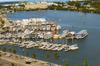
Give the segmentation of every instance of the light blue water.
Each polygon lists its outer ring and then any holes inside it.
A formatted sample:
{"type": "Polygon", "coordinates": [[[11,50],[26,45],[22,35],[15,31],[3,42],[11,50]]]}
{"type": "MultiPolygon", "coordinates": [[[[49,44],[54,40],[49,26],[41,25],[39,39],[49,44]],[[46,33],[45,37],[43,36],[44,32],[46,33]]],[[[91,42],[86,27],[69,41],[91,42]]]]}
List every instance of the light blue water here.
{"type": "MultiPolygon", "coordinates": [[[[38,58],[38,59],[43,60],[49,61],[55,63],[61,64],[63,65],[65,60],[66,61],[69,63],[70,63],[71,66],[76,66],[74,65],[78,63],[82,66],[83,62],[84,57],[85,58],[88,58],[88,63],[89,61],[90,66],[100,66],[100,48],[99,50],[100,46],[100,14],[92,14],[86,13],[88,14],[77,12],[64,11],[50,10],[44,10],[42,11],[37,11],[21,12],[11,13],[7,14],[9,18],[15,20],[17,19],[30,18],[40,17],[45,18],[49,20],[53,20],[55,21],[63,27],[64,26],[66,26],[66,30],[67,29],[78,31],[84,29],[86,29],[88,31],[89,35],[89,36],[84,39],[80,40],[76,41],[78,40],[74,40],[74,43],[77,43],[79,46],[79,50],[78,50],[71,52],[59,52],[60,54],[60,59],[57,60],[53,58],[53,54],[56,52],[45,51],[36,49],[27,49],[27,51],[29,54],[30,57],[32,53],[33,53],[37,54],[38,58]],[[50,54],[50,58],[48,59],[45,58],[45,54],[46,54],[48,53],[50,54]]],[[[19,54],[24,55],[22,49],[22,48],[17,47],[13,47],[16,48],[18,52],[17,53],[19,54]]],[[[12,47],[14,46],[6,46],[7,48],[12,47]]]]}

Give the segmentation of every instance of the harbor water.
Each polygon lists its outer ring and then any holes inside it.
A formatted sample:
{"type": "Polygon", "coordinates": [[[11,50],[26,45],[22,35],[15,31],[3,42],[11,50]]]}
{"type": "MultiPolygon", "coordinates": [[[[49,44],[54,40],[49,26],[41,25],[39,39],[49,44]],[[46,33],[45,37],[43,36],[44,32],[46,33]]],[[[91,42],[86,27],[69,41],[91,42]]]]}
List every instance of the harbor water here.
{"type": "Polygon", "coordinates": [[[86,13],[76,12],[66,11],[50,10],[41,10],[43,11],[39,10],[41,11],[26,11],[13,13],[9,13],[8,12],[7,17],[10,19],[14,20],[30,18],[46,18],[47,20],[51,20],[55,21],[62,26],[63,29],[67,29],[72,31],[76,31],[77,32],[84,29],[88,31],[89,35],[85,38],[83,39],[75,40],[71,41],[73,40],[68,41],[68,44],[73,44],[77,43],[79,46],[79,50],[72,51],[68,52],[63,52],[65,51],[58,52],[59,54],[59,59],[55,59],[54,56],[55,51],[47,51],[41,50],[34,48],[29,49],[21,48],[17,47],[19,46],[10,46],[8,45],[0,46],[2,48],[4,47],[10,49],[8,48],[13,48],[17,49],[17,54],[22,55],[26,55],[31,57],[33,53],[37,55],[37,59],[42,60],[43,60],[59,64],[63,65],[66,62],[70,64],[71,66],[75,66],[75,64],[80,64],[82,66],[82,65],[84,62],[84,58],[87,58],[88,62],[90,65],[91,66],[98,66],[96,65],[100,66],[100,48],[99,50],[100,44],[100,34],[99,36],[100,32],[100,14],[94,14],[86,13]],[[51,55],[50,56],[48,59],[44,56],[47,54],[51,55]],[[26,53],[28,54],[25,54],[26,53]]]}

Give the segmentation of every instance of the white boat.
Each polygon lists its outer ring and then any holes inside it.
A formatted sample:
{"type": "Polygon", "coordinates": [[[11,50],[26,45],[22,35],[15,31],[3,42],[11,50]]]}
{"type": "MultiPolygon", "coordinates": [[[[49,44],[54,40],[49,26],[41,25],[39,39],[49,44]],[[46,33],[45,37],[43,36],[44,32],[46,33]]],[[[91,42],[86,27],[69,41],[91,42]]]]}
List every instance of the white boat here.
{"type": "Polygon", "coordinates": [[[72,45],[70,45],[68,49],[71,50],[75,50],[79,49],[78,45],[76,44],[72,45]]]}
{"type": "Polygon", "coordinates": [[[32,48],[33,46],[33,44],[29,44],[25,47],[28,48],[32,48]]]}
{"type": "Polygon", "coordinates": [[[25,47],[27,45],[23,44],[18,47],[25,47]]]}
{"type": "Polygon", "coordinates": [[[88,34],[87,30],[81,30],[80,32],[76,33],[76,37],[74,38],[79,39],[86,37],[88,34]]]}

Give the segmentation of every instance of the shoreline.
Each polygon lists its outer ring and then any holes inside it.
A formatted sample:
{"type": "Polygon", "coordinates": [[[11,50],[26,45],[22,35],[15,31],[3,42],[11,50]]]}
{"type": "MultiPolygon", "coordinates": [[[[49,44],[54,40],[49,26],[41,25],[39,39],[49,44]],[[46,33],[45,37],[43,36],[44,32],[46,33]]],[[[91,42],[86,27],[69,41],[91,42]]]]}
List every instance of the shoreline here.
{"type": "Polygon", "coordinates": [[[63,3],[65,2],[60,2],[46,3],[28,3],[30,2],[24,3],[17,3],[19,4],[19,8],[16,6],[11,6],[10,4],[9,8],[4,6],[3,5],[1,9],[0,7],[0,10],[1,14],[5,14],[11,12],[11,13],[25,11],[32,11],[45,10],[56,10],[69,11],[78,12],[87,13],[100,14],[100,10],[99,7],[95,8],[97,7],[93,7],[97,4],[98,6],[98,3],[97,2],[93,2],[93,4],[90,0],[90,2],[86,1],[81,2],[80,0],[79,2],[77,1],[73,2],[75,1],[68,1],[70,2],[65,3],[67,2],[63,3]],[[83,3],[83,5],[80,4],[83,3]],[[88,4],[85,4],[86,3],[88,4]],[[94,6],[93,5],[94,3],[94,6]]]}
{"type": "MultiPolygon", "coordinates": [[[[21,66],[36,66],[34,65],[42,66],[46,66],[50,64],[48,64],[49,62],[44,61],[35,59],[33,58],[26,57],[24,56],[18,55],[11,53],[0,51],[0,56],[1,54],[0,59],[1,59],[11,63],[18,64],[18,66],[20,65],[21,66]],[[26,63],[29,62],[29,64],[26,63]]],[[[52,63],[49,63],[53,66],[60,66],[60,65],[52,63]]]]}

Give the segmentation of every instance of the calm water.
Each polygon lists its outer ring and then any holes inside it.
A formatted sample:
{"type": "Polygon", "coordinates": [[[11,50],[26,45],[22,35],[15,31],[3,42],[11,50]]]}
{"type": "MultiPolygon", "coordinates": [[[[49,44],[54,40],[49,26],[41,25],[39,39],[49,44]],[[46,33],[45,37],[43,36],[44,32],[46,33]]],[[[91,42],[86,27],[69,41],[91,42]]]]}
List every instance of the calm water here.
{"type": "Polygon", "coordinates": [[[63,27],[66,27],[64,28],[74,31],[72,30],[78,31],[83,29],[87,29],[89,33],[89,36],[84,39],[76,41],[75,39],[74,42],[75,43],[77,43],[79,45],[80,49],[72,52],[59,52],[60,56],[61,57],[57,60],[53,58],[53,54],[56,52],[45,51],[36,49],[26,49],[12,46],[4,46],[2,47],[12,48],[12,47],[17,49],[17,53],[23,55],[24,55],[23,53],[23,49],[24,49],[27,53],[28,51],[30,58],[32,53],[38,54],[37,55],[38,57],[37,58],[39,59],[48,61],[56,63],[61,64],[63,65],[66,60],[71,66],[76,66],[74,65],[78,63],[82,65],[84,57],[85,58],[87,58],[90,65],[91,66],[98,66],[96,65],[100,66],[100,48],[99,50],[100,46],[100,14],[88,14],[88,13],[86,14],[78,12],[63,11],[49,10],[44,11],[46,10],[42,11],[37,11],[21,12],[17,12],[12,14],[12,13],[7,14],[8,18],[12,19],[13,20],[19,19],[28,18],[40,17],[45,18],[49,20],[53,20],[55,21],[63,27]],[[48,59],[45,58],[45,54],[46,54],[48,53],[50,54],[50,58],[48,59]]]}

